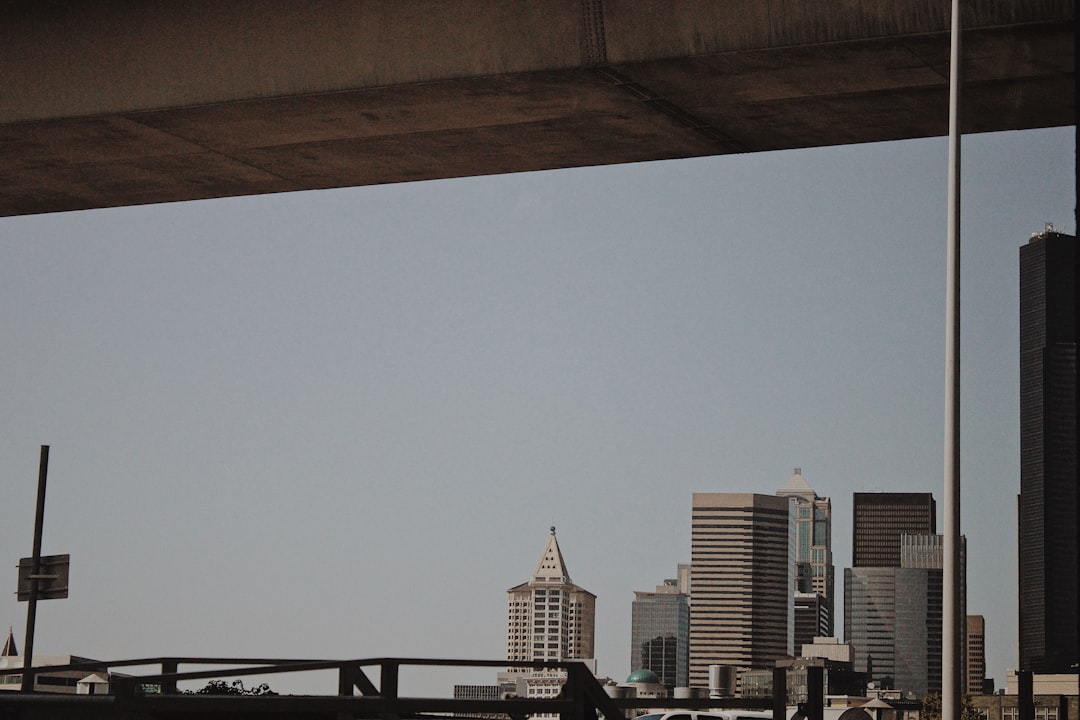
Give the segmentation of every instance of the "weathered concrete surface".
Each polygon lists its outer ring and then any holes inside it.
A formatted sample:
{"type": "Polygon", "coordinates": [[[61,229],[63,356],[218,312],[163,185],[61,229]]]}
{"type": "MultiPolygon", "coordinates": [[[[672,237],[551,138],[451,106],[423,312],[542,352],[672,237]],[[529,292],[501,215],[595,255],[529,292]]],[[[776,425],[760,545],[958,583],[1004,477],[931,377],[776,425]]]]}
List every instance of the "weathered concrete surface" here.
{"type": "MultiPolygon", "coordinates": [[[[932,136],[947,132],[948,0],[454,0],[184,1],[35,2],[0,0],[0,216],[169,201],[932,136]]],[[[1072,0],[970,0],[964,13],[964,130],[976,132],[1075,124],[1075,12],[1072,0]]]]}

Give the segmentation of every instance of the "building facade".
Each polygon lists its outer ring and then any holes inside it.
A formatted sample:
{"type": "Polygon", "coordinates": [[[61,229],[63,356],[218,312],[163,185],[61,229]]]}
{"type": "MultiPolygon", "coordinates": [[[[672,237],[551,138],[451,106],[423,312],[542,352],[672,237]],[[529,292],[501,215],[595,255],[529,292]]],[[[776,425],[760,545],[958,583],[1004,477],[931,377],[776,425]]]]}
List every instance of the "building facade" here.
{"type": "MultiPolygon", "coordinates": [[[[866,674],[852,670],[852,663],[817,657],[801,657],[778,661],[776,667],[785,669],[787,700],[787,705],[792,706],[807,702],[809,695],[809,668],[814,667],[822,668],[822,676],[824,691],[827,696],[863,696],[866,691],[866,674]]],[[[751,670],[740,674],[740,698],[772,698],[773,686],[773,670],[751,670]]]]}
{"type": "Polygon", "coordinates": [[[985,693],[986,670],[985,651],[985,618],[981,615],[966,615],[966,657],[965,692],[972,695],[985,693]]]}
{"type": "Polygon", "coordinates": [[[795,647],[811,642],[814,636],[832,636],[835,604],[835,569],[833,563],[831,533],[831,500],[827,497],[819,497],[803,476],[798,466],[789,480],[775,492],[777,496],[795,498],[795,592],[804,596],[801,601],[797,598],[795,602],[796,624],[795,647]],[[806,598],[806,594],[817,594],[820,599],[814,603],[806,598]],[[811,607],[818,613],[816,617],[806,616],[811,607]],[[806,635],[810,631],[817,635],[806,635]]]}
{"type": "Polygon", "coordinates": [[[581,659],[594,658],[595,595],[571,582],[553,527],[530,581],[508,589],[507,639],[507,658],[511,663],[520,661],[581,659]]]}
{"type": "Polygon", "coordinates": [[[1049,229],[1020,248],[1020,493],[1018,505],[1019,615],[1019,669],[1040,673],[1074,672],[1080,657],[1078,582],[1080,575],[1080,541],[1078,477],[1077,473],[1076,238],[1049,229]]]}
{"type": "Polygon", "coordinates": [[[793,654],[794,609],[794,501],[786,497],[752,494],[722,493],[694,493],[693,498],[691,538],[690,681],[691,687],[709,687],[709,665],[762,669],[773,667],[776,661],[793,654]]]}
{"type": "Polygon", "coordinates": [[[822,595],[813,592],[807,593],[796,592],[793,599],[794,605],[794,646],[796,650],[804,645],[812,643],[817,637],[829,637],[833,634],[830,624],[831,615],[825,599],[822,595]]]}
{"type": "MultiPolygon", "coordinates": [[[[1067,674],[1031,674],[1031,685],[1034,720],[1074,720],[1080,716],[1080,676],[1075,671],[1067,674]]],[[[1016,671],[1008,670],[1004,689],[1000,693],[971,696],[971,703],[984,720],[1022,720],[1020,685],[1016,671]]]]}
{"type": "Polygon", "coordinates": [[[660,683],[670,690],[676,687],[686,687],[689,683],[689,630],[690,608],[688,594],[680,589],[678,579],[671,579],[656,588],[656,592],[635,592],[635,598],[632,604],[630,666],[632,670],[647,670],[656,674],[660,683]]]}
{"type": "Polygon", "coordinates": [[[852,567],[901,567],[900,542],[902,535],[936,535],[936,503],[931,493],[853,493],[853,522],[852,567]]]}
{"type": "MultiPolygon", "coordinates": [[[[95,694],[108,692],[110,675],[104,671],[97,673],[86,670],[67,670],[62,669],[35,673],[34,686],[34,693],[61,694],[95,694]]],[[[0,656],[0,692],[20,692],[22,684],[22,671],[25,660],[22,656],[0,656]]],[[[95,662],[90,659],[70,655],[52,656],[34,655],[31,667],[63,666],[73,664],[95,662]]]]}
{"type": "MultiPolygon", "coordinates": [[[[908,697],[921,698],[929,694],[941,692],[943,619],[943,537],[939,535],[902,535],[900,542],[901,567],[870,567],[850,568],[845,571],[845,638],[852,648],[855,669],[867,673],[869,680],[886,689],[895,689],[908,697]]],[[[966,565],[965,543],[961,537],[961,577],[966,565]]],[[[966,598],[961,594],[961,606],[966,608],[966,598]]]]}

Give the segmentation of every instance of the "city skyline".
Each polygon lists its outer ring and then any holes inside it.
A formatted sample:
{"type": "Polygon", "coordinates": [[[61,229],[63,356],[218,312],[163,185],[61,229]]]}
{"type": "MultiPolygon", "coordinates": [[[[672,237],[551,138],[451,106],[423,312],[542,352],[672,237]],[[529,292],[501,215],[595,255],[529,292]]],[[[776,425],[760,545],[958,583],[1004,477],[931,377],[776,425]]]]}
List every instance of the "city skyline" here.
{"type": "MultiPolygon", "coordinates": [[[[597,671],[626,677],[632,591],[655,584],[689,555],[692,492],[774,492],[796,465],[833,504],[835,565],[849,564],[852,492],[894,490],[941,493],[946,140],[935,139],[0,219],[1,462],[5,515],[0,544],[12,565],[30,551],[39,445],[52,446],[43,551],[72,554],[71,596],[39,608],[37,651],[107,658],[165,655],[498,657],[505,652],[505,588],[535,563],[535,537],[556,524],[577,581],[597,594],[597,671]]],[[[1000,581],[1016,572],[1015,499],[1019,486],[1017,374],[1018,248],[1047,222],[1074,231],[1075,128],[965,136],[962,378],[963,530],[969,542],[969,611],[985,616],[988,675],[999,683],[1016,661],[1016,598],[1000,581]]],[[[0,620],[21,632],[26,607],[0,593],[0,620]]]]}

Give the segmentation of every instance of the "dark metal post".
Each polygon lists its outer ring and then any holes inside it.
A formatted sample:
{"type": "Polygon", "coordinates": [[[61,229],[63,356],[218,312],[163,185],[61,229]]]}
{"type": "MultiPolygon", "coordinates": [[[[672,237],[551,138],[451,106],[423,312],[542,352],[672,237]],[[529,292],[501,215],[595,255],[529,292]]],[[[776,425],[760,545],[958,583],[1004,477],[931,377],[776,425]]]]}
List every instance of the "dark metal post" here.
{"type": "Polygon", "coordinates": [[[1018,695],[1018,706],[1019,720],[1034,720],[1035,716],[1035,707],[1033,689],[1033,677],[1031,671],[1017,671],[1018,695]]]}
{"type": "Polygon", "coordinates": [[[382,696],[384,712],[383,719],[398,718],[398,700],[399,662],[392,660],[384,660],[381,665],[380,695],[382,696]]]}
{"type": "MultiPolygon", "coordinates": [[[[161,685],[161,693],[165,695],[175,695],[178,691],[176,677],[167,679],[163,679],[161,685]]],[[[162,674],[176,674],[178,671],[179,663],[175,660],[163,660],[161,664],[162,668],[162,674]]]]}
{"type": "Polygon", "coordinates": [[[35,520],[31,574],[30,593],[28,600],[28,607],[24,651],[21,691],[25,693],[34,692],[34,676],[32,670],[33,649],[38,593],[38,581],[37,577],[40,573],[40,567],[44,509],[49,451],[49,445],[41,445],[35,520]]]}
{"type": "Polygon", "coordinates": [[[585,716],[583,709],[584,698],[578,675],[579,666],[574,663],[568,663],[564,669],[567,675],[559,694],[560,699],[572,701],[572,706],[568,709],[560,711],[560,720],[584,720],[585,716]]]}
{"type": "Polygon", "coordinates": [[[353,665],[349,664],[343,664],[338,669],[338,696],[353,696],[355,687],[355,669],[353,665]]]}
{"type": "Polygon", "coordinates": [[[807,669],[807,689],[806,712],[807,720],[824,720],[824,668],[820,666],[811,666],[807,669]]]}
{"type": "Polygon", "coordinates": [[[772,690],[773,708],[773,720],[786,720],[787,696],[787,689],[786,685],[787,675],[787,669],[782,667],[774,667],[773,672],[773,686],[772,690]]]}

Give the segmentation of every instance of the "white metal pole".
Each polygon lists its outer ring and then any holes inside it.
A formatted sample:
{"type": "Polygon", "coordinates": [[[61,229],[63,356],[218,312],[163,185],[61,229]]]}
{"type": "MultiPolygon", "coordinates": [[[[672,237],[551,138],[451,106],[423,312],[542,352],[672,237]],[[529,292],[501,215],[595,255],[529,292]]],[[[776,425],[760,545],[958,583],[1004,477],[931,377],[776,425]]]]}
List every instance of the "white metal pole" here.
{"type": "Polygon", "coordinates": [[[942,720],[961,720],[961,623],[966,623],[960,612],[963,582],[960,570],[960,233],[960,73],[961,57],[960,0],[952,0],[951,27],[949,118],[947,294],[946,325],[946,353],[944,497],[943,627],[942,650],[942,720]]]}

